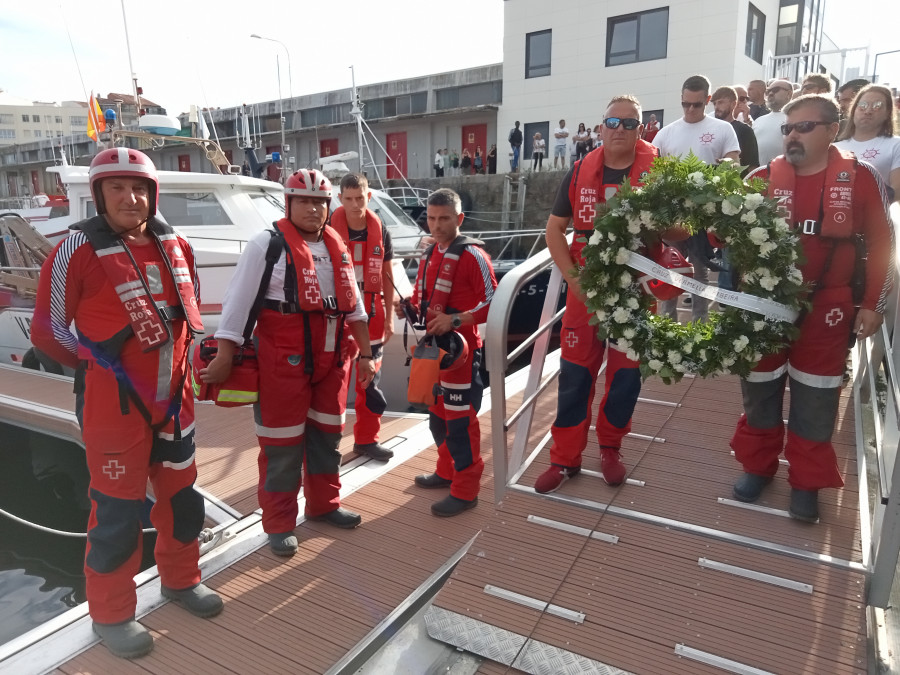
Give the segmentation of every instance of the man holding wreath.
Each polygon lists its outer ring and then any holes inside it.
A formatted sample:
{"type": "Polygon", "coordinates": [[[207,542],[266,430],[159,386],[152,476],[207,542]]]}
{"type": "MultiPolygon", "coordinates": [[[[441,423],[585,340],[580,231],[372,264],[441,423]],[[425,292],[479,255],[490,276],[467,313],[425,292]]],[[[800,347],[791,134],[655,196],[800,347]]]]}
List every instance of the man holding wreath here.
{"type": "Polygon", "coordinates": [[[733,486],[734,497],[743,502],[755,502],[778,469],[782,447],[790,466],[787,478],[791,486],[790,516],[810,523],[818,520],[818,490],[844,486],[831,440],[849,344],[872,335],[880,328],[892,277],[893,234],[883,182],[874,167],[831,145],[839,129],[840,111],[833,98],[805,94],[783,108],[787,118],[781,126],[785,153],[750,175],[768,179],[768,196],[781,200],[789,224],[798,232],[805,261],[801,266],[804,281],[810,286],[811,309],[799,321],[799,336],[782,351],[765,356],[742,384],[744,410],[730,445],[745,472],[733,486]],[[866,246],[865,290],[856,299],[851,285],[857,260],[855,240],[860,239],[866,246]],[[788,377],[791,390],[790,410],[786,438],[782,414],[783,394],[788,377]]]}

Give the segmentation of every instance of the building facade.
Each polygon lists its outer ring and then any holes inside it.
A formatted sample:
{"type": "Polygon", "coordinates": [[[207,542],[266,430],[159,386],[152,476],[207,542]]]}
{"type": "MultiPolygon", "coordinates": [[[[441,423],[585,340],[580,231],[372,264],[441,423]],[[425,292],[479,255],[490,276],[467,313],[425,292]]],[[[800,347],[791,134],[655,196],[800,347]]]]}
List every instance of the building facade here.
{"type": "MultiPolygon", "coordinates": [[[[689,75],[704,74],[714,87],[765,79],[773,56],[821,47],[823,0],[634,0],[626,5],[608,0],[581,0],[567,4],[564,11],[550,11],[542,0],[507,0],[504,19],[503,102],[498,117],[499,135],[503,137],[518,119],[525,130],[524,157],[530,157],[533,133],[540,130],[552,157],[553,131],[563,118],[572,136],[581,121],[591,128],[600,123],[608,100],[615,95],[633,94],[641,101],[645,121],[652,112],[663,125],[681,117],[680,86],[689,75]]],[[[794,65],[791,80],[820,67],[815,56],[794,65]]],[[[504,143],[504,158],[509,146],[504,143]]]]}

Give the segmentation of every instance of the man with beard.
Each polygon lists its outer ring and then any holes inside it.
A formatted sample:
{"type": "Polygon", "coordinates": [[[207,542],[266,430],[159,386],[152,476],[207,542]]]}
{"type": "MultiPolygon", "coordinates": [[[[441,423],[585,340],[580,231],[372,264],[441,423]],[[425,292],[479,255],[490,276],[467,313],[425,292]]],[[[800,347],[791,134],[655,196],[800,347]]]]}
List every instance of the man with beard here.
{"type": "Polygon", "coordinates": [[[831,145],[839,126],[839,108],[833,99],[817,95],[803,95],[784,108],[786,121],[782,126],[785,153],[750,175],[768,179],[768,196],[781,200],[787,219],[800,237],[803,281],[809,284],[811,309],[799,320],[799,336],[780,352],[765,356],[742,383],[744,410],[730,445],[745,471],[733,486],[734,497],[743,502],[756,502],[777,471],[782,449],[789,464],[788,479],[791,489],[789,512],[792,517],[809,523],[818,521],[818,491],[823,488],[841,488],[843,482],[831,442],[849,343],[872,336],[881,325],[892,278],[893,235],[883,183],[874,167],[831,145]],[[856,299],[851,284],[857,259],[855,237],[864,240],[867,257],[864,292],[856,299]],[[791,396],[786,438],[782,412],[784,390],[789,377],[791,396]]]}
{"type": "Polygon", "coordinates": [[[731,87],[724,86],[719,88],[712,94],[712,103],[714,107],[714,114],[716,118],[730,123],[735,130],[740,148],[740,157],[739,162],[741,166],[745,166],[749,171],[759,166],[758,147],[755,135],[749,125],[734,119],[734,111],[738,101],[737,91],[731,87]]]}

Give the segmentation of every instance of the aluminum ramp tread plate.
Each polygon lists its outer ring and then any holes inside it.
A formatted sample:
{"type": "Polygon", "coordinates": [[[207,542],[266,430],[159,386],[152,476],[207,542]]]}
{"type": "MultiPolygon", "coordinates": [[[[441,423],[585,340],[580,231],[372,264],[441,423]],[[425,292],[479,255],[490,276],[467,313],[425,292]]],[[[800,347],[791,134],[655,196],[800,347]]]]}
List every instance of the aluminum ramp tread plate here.
{"type": "MultiPolygon", "coordinates": [[[[608,514],[594,514],[599,528],[620,536],[616,545],[529,523],[527,518],[545,504],[552,505],[553,519],[561,520],[567,510],[582,526],[586,519],[585,510],[511,492],[433,602],[434,611],[448,611],[478,623],[476,632],[506,630],[524,640],[523,654],[529,652],[528,642],[536,641],[597,662],[634,673],[722,673],[721,669],[676,655],[675,646],[679,643],[721,659],[776,673],[789,672],[863,673],[866,669],[866,632],[863,573],[824,566],[608,514]],[[585,623],[580,625],[484,594],[486,582],[585,613],[585,623]],[[703,557],[812,585],[814,591],[808,594],[697,565],[703,557]]],[[[551,672],[519,659],[505,662],[527,672],[551,672]]],[[[461,632],[452,644],[470,651],[461,632]]]]}

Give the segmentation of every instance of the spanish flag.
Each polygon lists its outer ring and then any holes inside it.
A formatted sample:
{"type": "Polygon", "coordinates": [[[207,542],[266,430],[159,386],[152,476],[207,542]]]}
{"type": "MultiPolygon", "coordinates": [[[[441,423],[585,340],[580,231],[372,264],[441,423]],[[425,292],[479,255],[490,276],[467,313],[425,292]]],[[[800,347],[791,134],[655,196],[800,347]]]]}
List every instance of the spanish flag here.
{"type": "Polygon", "coordinates": [[[91,93],[88,106],[88,112],[87,135],[96,142],[99,142],[99,133],[106,131],[106,124],[104,115],[92,91],[91,93]]]}

